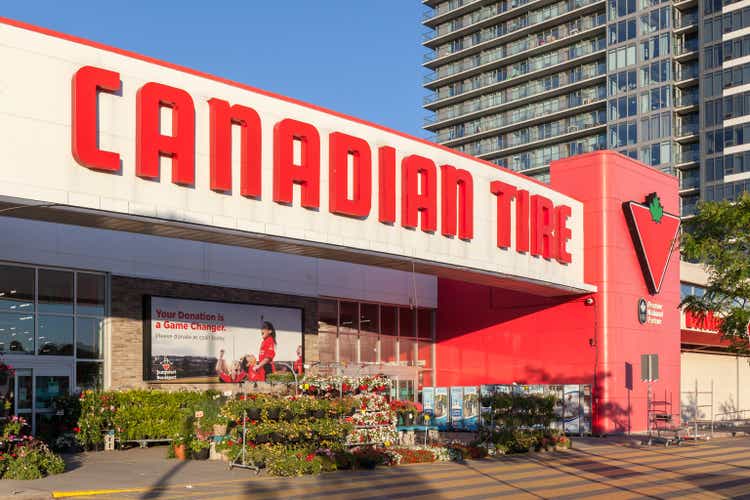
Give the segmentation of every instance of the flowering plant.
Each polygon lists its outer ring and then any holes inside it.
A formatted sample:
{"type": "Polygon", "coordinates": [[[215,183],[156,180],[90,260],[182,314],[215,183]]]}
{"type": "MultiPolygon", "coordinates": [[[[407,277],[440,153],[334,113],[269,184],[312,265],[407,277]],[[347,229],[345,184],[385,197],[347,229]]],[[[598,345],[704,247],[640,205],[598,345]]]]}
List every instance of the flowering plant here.
{"type": "Polygon", "coordinates": [[[3,427],[3,431],[2,436],[7,439],[13,439],[22,435],[22,433],[27,426],[27,421],[21,416],[14,415],[8,418],[3,427]]]}

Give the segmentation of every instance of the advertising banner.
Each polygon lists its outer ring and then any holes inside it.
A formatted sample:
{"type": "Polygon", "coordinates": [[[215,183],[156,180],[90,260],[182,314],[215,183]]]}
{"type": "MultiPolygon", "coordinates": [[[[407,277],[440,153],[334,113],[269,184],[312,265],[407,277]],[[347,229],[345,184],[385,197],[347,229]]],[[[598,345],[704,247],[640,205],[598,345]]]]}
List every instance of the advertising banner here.
{"type": "Polygon", "coordinates": [[[263,381],[268,373],[290,370],[282,364],[301,367],[302,361],[302,311],[295,308],[151,297],[150,302],[150,358],[146,375],[149,380],[165,381],[176,380],[193,383],[210,382],[240,382],[244,380],[263,381]]]}
{"type": "Polygon", "coordinates": [[[435,411],[435,397],[434,388],[430,387],[424,387],[422,391],[422,399],[423,409],[424,413],[434,419],[435,411]]]}
{"type": "Polygon", "coordinates": [[[450,387],[450,412],[451,426],[453,429],[462,430],[464,429],[463,414],[463,387],[450,387]]]}
{"type": "Polygon", "coordinates": [[[564,432],[570,434],[578,434],[583,432],[582,427],[582,414],[580,385],[565,385],[564,388],[563,408],[564,432]]]}
{"type": "Polygon", "coordinates": [[[437,387],[435,390],[435,424],[439,430],[444,431],[448,430],[450,420],[449,417],[449,399],[448,388],[444,387],[437,387]]]}
{"type": "Polygon", "coordinates": [[[470,431],[477,431],[479,426],[479,409],[480,405],[479,398],[479,393],[477,387],[463,387],[463,429],[470,431]]]}

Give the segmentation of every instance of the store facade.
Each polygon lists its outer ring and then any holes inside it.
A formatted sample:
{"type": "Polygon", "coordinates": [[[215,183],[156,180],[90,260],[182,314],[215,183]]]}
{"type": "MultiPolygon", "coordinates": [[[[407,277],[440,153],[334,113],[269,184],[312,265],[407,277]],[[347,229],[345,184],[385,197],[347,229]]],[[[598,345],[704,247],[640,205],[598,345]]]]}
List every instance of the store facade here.
{"type": "Polygon", "coordinates": [[[346,116],[201,73],[5,19],[0,25],[1,53],[8,67],[19,69],[3,77],[0,134],[0,349],[17,374],[3,389],[14,411],[32,413],[41,426],[51,396],[90,387],[214,387],[231,390],[261,356],[260,326],[269,320],[276,328],[275,370],[338,370],[351,374],[384,373],[393,378],[397,397],[418,399],[425,388],[503,384],[585,384],[593,389],[593,431],[610,433],[645,427],[647,392],[679,390],[679,282],[675,256],[677,180],[612,152],[600,152],[553,163],[549,186],[440,146],[346,116]]]}

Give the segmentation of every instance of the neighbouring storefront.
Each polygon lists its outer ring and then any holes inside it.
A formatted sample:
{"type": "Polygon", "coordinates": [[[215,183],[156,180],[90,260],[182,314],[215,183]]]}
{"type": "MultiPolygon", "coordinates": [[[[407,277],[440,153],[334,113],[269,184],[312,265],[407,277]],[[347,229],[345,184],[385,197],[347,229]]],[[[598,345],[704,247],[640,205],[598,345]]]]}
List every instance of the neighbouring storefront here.
{"type": "Polygon", "coordinates": [[[5,64],[0,117],[0,351],[14,371],[1,386],[8,410],[33,416],[37,428],[43,425],[53,396],[89,388],[149,387],[170,390],[195,387],[235,391],[245,379],[262,385],[273,373],[385,374],[394,381],[392,395],[404,399],[427,399],[471,422],[476,416],[479,391],[528,390],[564,394],[566,425],[599,433],[645,430],[655,394],[673,394],[678,404],[680,368],[679,287],[676,239],[679,223],[676,179],[613,152],[598,152],[552,163],[549,185],[435,144],[308,104],[117,49],[6,20],[0,23],[0,53],[5,64]]]}

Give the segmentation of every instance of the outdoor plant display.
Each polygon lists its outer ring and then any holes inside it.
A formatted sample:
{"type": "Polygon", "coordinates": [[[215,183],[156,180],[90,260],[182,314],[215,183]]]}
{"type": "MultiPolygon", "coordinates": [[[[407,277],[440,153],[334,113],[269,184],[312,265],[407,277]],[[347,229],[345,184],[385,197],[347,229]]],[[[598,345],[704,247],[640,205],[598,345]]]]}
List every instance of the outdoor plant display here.
{"type": "Polygon", "coordinates": [[[361,377],[356,378],[352,377],[316,376],[306,375],[301,382],[299,389],[304,394],[322,397],[335,397],[367,393],[384,394],[390,390],[390,380],[383,376],[361,377]]]}
{"type": "Polygon", "coordinates": [[[0,440],[0,479],[20,479],[25,480],[41,478],[51,474],[63,473],[65,466],[63,460],[49,449],[46,443],[28,435],[29,427],[24,417],[14,415],[6,420],[3,425],[2,436],[0,440]]]}
{"type": "Polygon", "coordinates": [[[418,422],[418,418],[423,411],[423,407],[420,403],[411,401],[394,400],[390,402],[390,409],[395,412],[398,418],[398,424],[408,426],[413,425],[418,422]]]}
{"type": "Polygon", "coordinates": [[[197,410],[207,411],[211,408],[220,406],[223,400],[216,391],[196,391],[168,392],[153,390],[136,390],[97,392],[86,390],[80,396],[80,415],[78,425],[78,440],[81,445],[88,448],[96,447],[102,443],[104,432],[114,431],[116,437],[122,441],[146,439],[170,439],[183,430],[184,418],[174,418],[178,414],[190,414],[197,410]]]}

